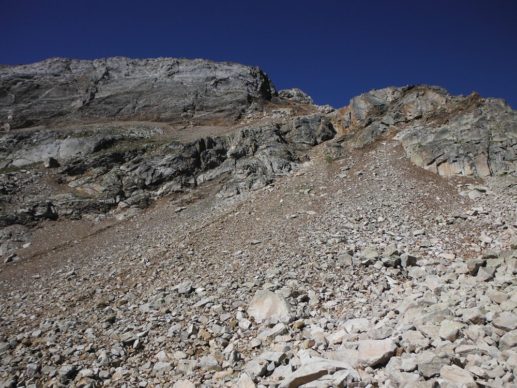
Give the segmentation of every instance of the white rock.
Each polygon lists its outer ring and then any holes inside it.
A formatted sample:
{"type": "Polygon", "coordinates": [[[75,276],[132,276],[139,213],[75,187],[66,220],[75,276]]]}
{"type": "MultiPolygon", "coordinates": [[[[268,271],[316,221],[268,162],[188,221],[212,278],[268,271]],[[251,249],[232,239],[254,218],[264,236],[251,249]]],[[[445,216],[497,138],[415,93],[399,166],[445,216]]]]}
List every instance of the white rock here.
{"type": "Polygon", "coordinates": [[[402,333],[402,344],[408,352],[414,352],[428,347],[430,343],[429,339],[424,336],[420,331],[414,330],[410,330],[402,333]]]}
{"type": "Polygon", "coordinates": [[[263,353],[257,358],[261,359],[278,364],[286,357],[285,353],[281,352],[279,352],[267,351],[263,353]]]}
{"type": "Polygon", "coordinates": [[[283,323],[279,323],[277,324],[271,328],[267,328],[258,334],[258,338],[264,340],[268,338],[272,338],[286,333],[287,331],[287,326],[283,323]]]}
{"type": "Polygon", "coordinates": [[[340,330],[336,332],[328,335],[326,337],[327,341],[331,344],[338,344],[342,342],[344,338],[346,338],[348,335],[347,331],[343,330],[340,330]]]}
{"type": "Polygon", "coordinates": [[[287,365],[281,365],[276,367],[273,373],[270,377],[271,380],[276,381],[285,380],[287,376],[291,374],[293,370],[291,365],[289,364],[287,365]]]}
{"type": "Polygon", "coordinates": [[[495,272],[495,268],[481,267],[480,267],[477,273],[477,279],[480,281],[485,282],[490,280],[493,279],[495,272]]]}
{"type": "Polygon", "coordinates": [[[359,253],[360,256],[366,259],[373,260],[377,259],[379,256],[379,254],[375,246],[368,246],[359,253]]]}
{"type": "Polygon", "coordinates": [[[286,300],[273,292],[266,290],[257,291],[248,308],[248,314],[254,318],[258,322],[268,321],[275,322],[287,322],[291,319],[290,307],[286,300]]]}
{"type": "Polygon", "coordinates": [[[325,356],[329,359],[338,361],[342,361],[347,363],[351,365],[353,368],[357,367],[358,361],[358,351],[354,349],[342,349],[332,352],[327,352],[325,356]]]}
{"type": "Polygon", "coordinates": [[[392,357],[386,366],[385,371],[387,375],[390,379],[392,383],[397,383],[397,386],[405,387],[409,387],[413,386],[415,382],[419,380],[419,375],[416,373],[408,373],[403,371],[402,366],[402,359],[399,357],[392,357]]]}
{"type": "Polygon", "coordinates": [[[517,315],[506,311],[497,315],[493,320],[493,325],[498,328],[504,330],[508,331],[517,329],[517,315]]]}
{"type": "Polygon", "coordinates": [[[175,383],[174,382],[173,388],[195,388],[195,384],[187,380],[180,380],[175,383]]]}
{"type": "Polygon", "coordinates": [[[191,282],[187,280],[174,287],[174,289],[176,289],[179,294],[187,294],[193,291],[193,289],[192,282],[191,282]]]}
{"type": "Polygon", "coordinates": [[[287,388],[292,388],[300,386],[316,380],[323,376],[333,373],[338,370],[349,370],[351,380],[358,379],[357,372],[353,369],[347,363],[319,358],[314,358],[310,363],[306,363],[286,377],[285,381],[281,383],[280,387],[287,388]]]}
{"type": "Polygon", "coordinates": [[[502,350],[509,349],[515,347],[517,347],[517,330],[512,331],[508,332],[501,337],[499,344],[499,348],[502,350]]]}
{"type": "Polygon", "coordinates": [[[255,378],[260,377],[266,374],[268,362],[266,360],[257,358],[249,361],[245,366],[244,370],[248,376],[252,378],[253,379],[257,379],[255,378]]]}
{"type": "Polygon", "coordinates": [[[462,323],[449,320],[443,320],[440,326],[439,336],[443,339],[448,340],[452,342],[454,342],[458,336],[460,329],[464,326],[462,323]]]}
{"type": "Polygon", "coordinates": [[[247,330],[251,327],[252,323],[247,319],[244,318],[239,321],[239,327],[243,330],[247,330]]]}
{"type": "Polygon", "coordinates": [[[495,303],[500,304],[507,300],[509,297],[507,294],[500,291],[494,290],[489,290],[487,293],[487,294],[491,301],[495,303]]]}
{"type": "Polygon", "coordinates": [[[359,342],[358,353],[358,363],[367,365],[373,367],[383,365],[387,363],[396,350],[396,346],[392,339],[386,339],[384,340],[363,340],[359,342]]]}
{"type": "Polygon", "coordinates": [[[447,382],[462,387],[471,388],[477,387],[476,381],[475,382],[471,373],[455,365],[450,366],[446,365],[441,368],[440,373],[441,378],[447,382]]]}
{"type": "Polygon", "coordinates": [[[253,338],[249,343],[249,346],[252,348],[257,348],[261,346],[262,342],[261,340],[257,338],[253,338]]]}
{"type": "Polygon", "coordinates": [[[482,368],[478,366],[474,365],[468,365],[465,369],[474,375],[479,377],[483,379],[486,379],[488,376],[487,372],[482,368]]]}
{"type": "Polygon", "coordinates": [[[171,370],[173,366],[172,365],[171,363],[167,362],[160,362],[162,361],[155,363],[153,367],[153,371],[157,374],[162,374],[171,370]]]}
{"type": "Polygon", "coordinates": [[[478,307],[475,307],[471,308],[462,310],[462,317],[464,322],[468,323],[472,323],[476,324],[480,323],[484,323],[485,319],[484,312],[478,307]]]}
{"type": "Polygon", "coordinates": [[[199,362],[201,368],[207,370],[214,370],[218,371],[222,369],[221,368],[217,360],[213,357],[209,355],[207,356],[202,356],[199,362]]]}
{"type": "Polygon", "coordinates": [[[255,388],[256,386],[255,384],[248,374],[244,373],[242,373],[237,383],[237,388],[255,388]]]}
{"type": "Polygon", "coordinates": [[[358,318],[356,319],[351,319],[345,322],[344,325],[345,330],[350,334],[362,332],[366,332],[367,331],[369,327],[369,323],[368,319],[364,318],[358,318]]]}
{"type": "Polygon", "coordinates": [[[418,370],[422,376],[426,378],[430,378],[435,376],[439,374],[441,369],[445,365],[447,365],[451,362],[445,357],[441,357],[434,352],[426,350],[421,353],[417,354],[417,360],[418,370]]]}
{"type": "Polygon", "coordinates": [[[416,370],[417,368],[417,366],[416,359],[412,358],[402,358],[401,360],[401,364],[400,369],[405,372],[411,372],[416,370]]]}

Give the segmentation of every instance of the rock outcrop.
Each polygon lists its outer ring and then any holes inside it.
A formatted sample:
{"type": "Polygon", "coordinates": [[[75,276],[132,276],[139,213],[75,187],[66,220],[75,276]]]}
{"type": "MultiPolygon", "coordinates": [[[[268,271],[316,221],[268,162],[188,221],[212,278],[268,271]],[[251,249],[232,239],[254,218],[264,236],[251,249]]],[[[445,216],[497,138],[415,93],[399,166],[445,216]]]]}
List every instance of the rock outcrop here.
{"type": "Polygon", "coordinates": [[[306,93],[300,89],[298,88],[290,88],[292,89],[288,89],[280,90],[278,93],[279,97],[292,101],[308,104],[312,104],[314,103],[311,97],[306,93]]]}
{"type": "Polygon", "coordinates": [[[517,113],[501,100],[493,99],[485,99],[474,93],[466,97],[450,95],[447,91],[441,88],[425,86],[411,86],[400,88],[387,88],[368,92],[352,99],[349,106],[342,111],[344,132],[353,139],[354,144],[359,147],[369,144],[383,136],[396,135],[404,148],[408,157],[417,165],[443,176],[473,176],[482,177],[494,175],[517,174],[517,113]]]}
{"type": "Polygon", "coordinates": [[[475,94],[465,97],[455,97],[438,87],[418,86],[375,90],[353,98],[349,106],[337,111],[328,106],[315,106],[310,96],[296,88],[276,91],[270,79],[260,69],[229,63],[167,58],[134,60],[126,58],[109,58],[91,61],[83,60],[52,59],[29,65],[0,67],[0,171],[0,226],[31,225],[46,219],[93,217],[107,213],[118,215],[130,209],[145,208],[156,199],[168,195],[189,192],[210,181],[218,185],[218,196],[225,198],[265,187],[278,176],[287,174],[308,159],[312,147],[334,138],[337,129],[341,136],[340,140],[329,145],[328,160],[345,153],[348,146],[359,148],[393,136],[400,142],[408,158],[418,166],[444,176],[468,176],[517,175],[517,113],[500,100],[482,98],[475,94]]]}
{"type": "Polygon", "coordinates": [[[4,68],[0,110],[15,107],[0,138],[0,254],[4,264],[0,270],[0,386],[106,387],[121,386],[353,387],[357,386],[422,387],[514,387],[517,374],[517,182],[515,175],[515,112],[501,102],[476,96],[455,97],[438,88],[424,86],[376,90],[357,97],[343,110],[315,106],[309,96],[295,89],[275,93],[262,72],[238,65],[214,64],[205,61],[108,59],[100,61],[51,61],[16,69],[41,68],[41,74],[11,77],[14,68],[4,68]],[[91,74],[79,80],[77,68],[92,69],[107,63],[115,65],[88,95],[77,85],[91,85],[91,74]],[[192,112],[180,108],[189,92],[197,94],[192,112]],[[213,70],[229,75],[213,79],[205,75],[213,70]],[[164,63],[173,63],[169,77],[164,63]]]}
{"type": "Polygon", "coordinates": [[[217,63],[208,61],[164,58],[144,60],[134,60],[126,58],[109,58],[91,61],[60,59],[52,59],[29,65],[0,67],[0,123],[5,132],[0,137],[0,162],[2,190],[0,194],[0,225],[29,224],[39,220],[60,217],[78,218],[87,213],[105,213],[115,208],[146,207],[154,198],[196,187],[200,184],[218,179],[223,182],[221,196],[228,196],[263,187],[277,175],[289,172],[295,164],[303,160],[308,149],[334,136],[335,132],[330,120],[313,105],[311,98],[296,88],[278,96],[270,79],[259,69],[231,63],[217,63]]]}
{"type": "Polygon", "coordinates": [[[117,206],[146,206],[151,199],[223,177],[225,181],[220,195],[229,196],[268,185],[275,176],[291,171],[294,165],[301,161],[309,148],[333,137],[335,133],[333,122],[341,121],[346,142],[359,148],[385,136],[396,136],[413,162],[419,166],[442,175],[485,176],[517,173],[517,114],[500,100],[484,99],[475,94],[467,97],[454,97],[441,88],[424,86],[380,89],[353,98],[349,106],[337,113],[326,107],[316,107],[308,95],[296,88],[276,92],[270,80],[261,70],[236,64],[176,59],[133,60],[125,58],[109,58],[95,61],[52,59],[30,65],[4,67],[0,69],[0,120],[7,131],[0,139],[0,168],[8,174],[2,176],[3,194],[1,224],[24,223],[33,219],[56,217],[55,213],[77,217],[86,211],[105,212],[117,206]],[[240,126],[217,136],[195,135],[199,123],[223,123],[227,128],[238,119],[240,126]],[[188,142],[177,142],[159,122],[187,124],[193,134],[188,142]],[[24,191],[26,186],[39,182],[50,174],[58,184],[67,186],[57,196],[50,191],[40,190],[24,191]],[[30,169],[34,174],[15,174],[20,169],[30,169]],[[35,129],[18,130],[16,128],[38,125],[35,129]],[[37,171],[41,165],[48,167],[46,172],[37,171]],[[255,123],[241,125],[245,119],[255,123]]]}
{"type": "Polygon", "coordinates": [[[0,193],[1,204],[0,225],[25,224],[47,218],[65,217],[78,218],[84,213],[104,213],[118,206],[123,208],[129,206],[146,207],[152,200],[167,194],[183,191],[220,178],[225,180],[219,195],[229,196],[260,188],[272,182],[275,176],[288,173],[298,163],[304,160],[306,152],[312,147],[335,136],[335,131],[329,119],[319,113],[272,122],[246,126],[227,135],[200,138],[189,142],[167,141],[161,144],[157,140],[162,132],[158,128],[134,127],[127,131],[105,127],[76,132],[66,137],[59,131],[40,130],[31,132],[12,131],[0,138],[0,156],[5,172],[0,179],[3,189],[0,193]],[[41,169],[51,157],[61,166],[51,169],[41,169]],[[54,192],[48,184],[49,180],[62,188],[54,192]]]}
{"type": "Polygon", "coordinates": [[[91,61],[56,58],[28,65],[0,67],[0,126],[9,129],[60,123],[120,120],[196,123],[233,122],[270,99],[276,92],[268,77],[259,69],[232,63],[218,63],[209,61],[166,58],[150,59],[132,59],[117,57],[91,61]]]}

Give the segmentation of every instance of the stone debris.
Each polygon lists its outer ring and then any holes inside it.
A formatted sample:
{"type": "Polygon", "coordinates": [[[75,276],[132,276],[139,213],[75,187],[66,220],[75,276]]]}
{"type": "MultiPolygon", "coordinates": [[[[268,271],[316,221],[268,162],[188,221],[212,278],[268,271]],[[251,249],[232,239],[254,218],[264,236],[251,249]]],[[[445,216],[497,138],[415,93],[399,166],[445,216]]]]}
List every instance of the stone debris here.
{"type": "Polygon", "coordinates": [[[515,176],[515,112],[501,101],[477,96],[453,97],[440,88],[421,86],[376,90],[354,98],[349,106],[339,110],[315,106],[307,95],[296,88],[276,93],[267,77],[258,69],[196,60],[150,60],[150,74],[155,74],[156,94],[149,100],[136,99],[128,111],[116,106],[146,90],[142,60],[67,61],[58,59],[29,66],[1,69],[0,76],[30,86],[34,80],[28,75],[54,69],[63,82],[87,73],[59,102],[45,97],[54,77],[42,75],[42,103],[26,117],[13,117],[11,131],[0,136],[4,173],[0,177],[4,202],[0,219],[1,290],[0,386],[172,387],[508,387],[517,385],[517,184],[515,176]],[[48,104],[65,104],[64,118],[81,118],[82,112],[98,112],[97,99],[114,93],[121,98],[105,109],[114,109],[111,123],[92,123],[79,130],[46,116],[48,104]],[[158,123],[117,122],[139,109],[158,123]],[[60,131],[32,128],[19,131],[29,119],[58,126],[60,131]],[[185,96],[173,87],[178,82],[191,90],[185,96]],[[94,82],[100,89],[80,89],[94,82]]]}
{"type": "Polygon", "coordinates": [[[443,320],[440,326],[439,335],[442,339],[454,342],[458,336],[461,328],[463,327],[463,324],[449,320],[445,319],[447,320],[443,320]]]}
{"type": "Polygon", "coordinates": [[[301,366],[295,371],[288,375],[280,385],[280,387],[287,388],[296,388],[314,381],[324,376],[331,375],[340,370],[346,370],[344,378],[350,383],[357,380],[359,378],[356,371],[346,364],[338,361],[327,360],[316,358],[318,359],[311,359],[301,366]]]}

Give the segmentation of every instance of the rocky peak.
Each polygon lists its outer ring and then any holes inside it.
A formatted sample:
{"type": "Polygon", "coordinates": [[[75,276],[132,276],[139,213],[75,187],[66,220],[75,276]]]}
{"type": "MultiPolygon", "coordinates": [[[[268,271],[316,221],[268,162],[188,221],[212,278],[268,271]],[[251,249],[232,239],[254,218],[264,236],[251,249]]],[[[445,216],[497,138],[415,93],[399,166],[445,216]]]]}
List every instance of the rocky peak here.
{"type": "Polygon", "coordinates": [[[474,93],[468,96],[452,96],[445,89],[432,86],[420,85],[397,88],[393,87],[371,91],[353,98],[348,106],[341,111],[342,130],[358,148],[369,144],[380,138],[391,135],[400,140],[409,158],[419,166],[444,176],[482,176],[509,174],[515,174],[517,169],[515,158],[517,151],[517,113],[503,101],[498,99],[485,99],[474,93]]]}
{"type": "Polygon", "coordinates": [[[0,67],[0,125],[6,129],[62,123],[108,120],[158,121],[187,123],[232,122],[238,119],[249,110],[257,109],[277,92],[265,73],[260,69],[233,63],[169,58],[135,59],[116,57],[96,60],[78,60],[54,58],[28,65],[0,67]]]}

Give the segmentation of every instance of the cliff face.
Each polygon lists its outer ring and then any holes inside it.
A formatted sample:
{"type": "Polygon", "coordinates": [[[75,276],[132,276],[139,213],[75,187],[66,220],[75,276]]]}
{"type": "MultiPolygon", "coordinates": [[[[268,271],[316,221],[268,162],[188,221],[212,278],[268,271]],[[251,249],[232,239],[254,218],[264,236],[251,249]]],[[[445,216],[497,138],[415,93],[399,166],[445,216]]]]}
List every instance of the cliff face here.
{"type": "Polygon", "coordinates": [[[92,61],[61,59],[57,58],[32,64],[0,68],[0,125],[7,129],[63,123],[108,120],[160,121],[180,123],[233,122],[271,98],[275,91],[270,79],[259,69],[231,63],[217,63],[204,60],[192,60],[167,58],[149,59],[107,58],[92,61]]]}
{"type": "Polygon", "coordinates": [[[428,86],[413,86],[401,88],[387,88],[368,92],[352,99],[349,106],[342,111],[342,120],[345,133],[349,136],[356,147],[361,147],[385,136],[394,135],[400,141],[408,157],[418,166],[444,176],[469,176],[484,177],[492,175],[515,175],[517,170],[517,113],[501,100],[495,99],[485,99],[476,94],[465,97],[450,95],[445,89],[428,86]]]}
{"type": "Polygon", "coordinates": [[[348,106],[337,111],[330,107],[316,106],[307,94],[296,88],[276,92],[270,79],[259,69],[231,63],[217,63],[204,60],[107,58],[93,61],[52,59],[29,65],[0,67],[0,121],[4,129],[0,137],[0,225],[31,224],[41,219],[62,217],[79,218],[88,213],[104,213],[132,207],[144,207],[157,197],[192,190],[206,182],[218,182],[220,196],[230,196],[263,187],[309,158],[309,149],[336,136],[338,141],[328,143],[328,158],[344,156],[351,149],[377,144],[379,140],[393,139],[401,144],[408,158],[418,166],[444,176],[465,176],[480,177],[517,174],[517,113],[500,100],[484,99],[477,95],[453,96],[441,88],[422,85],[374,90],[353,98],[348,106]]]}
{"type": "Polygon", "coordinates": [[[0,168],[5,173],[0,176],[0,225],[31,224],[36,221],[61,217],[79,218],[88,213],[103,213],[128,207],[145,207],[154,199],[172,193],[185,192],[211,180],[221,183],[220,195],[229,196],[268,185],[276,175],[288,173],[303,158],[309,148],[333,137],[335,132],[330,119],[326,115],[330,109],[318,109],[307,95],[297,89],[287,90],[278,96],[269,78],[259,69],[231,63],[216,63],[204,60],[166,59],[135,60],[124,58],[110,58],[92,61],[51,59],[35,64],[0,68],[0,118],[4,131],[0,138],[0,168]]]}

